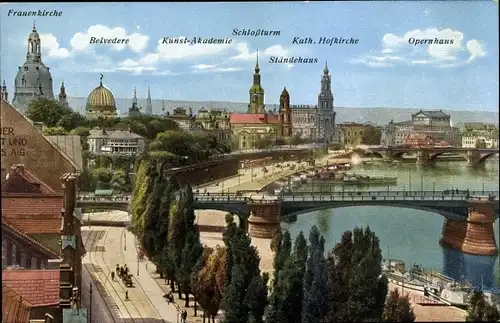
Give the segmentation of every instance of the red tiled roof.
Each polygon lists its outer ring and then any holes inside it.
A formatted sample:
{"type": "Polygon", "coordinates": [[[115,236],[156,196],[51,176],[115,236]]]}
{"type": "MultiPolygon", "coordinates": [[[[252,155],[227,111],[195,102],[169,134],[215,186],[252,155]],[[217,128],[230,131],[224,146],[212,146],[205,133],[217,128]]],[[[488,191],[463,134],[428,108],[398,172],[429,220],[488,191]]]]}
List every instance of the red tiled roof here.
{"type": "Polygon", "coordinates": [[[2,322],[12,322],[27,323],[29,322],[30,310],[33,305],[12,289],[8,287],[4,284],[2,284],[2,322]]]}
{"type": "Polygon", "coordinates": [[[53,250],[40,243],[10,224],[2,217],[2,227],[6,226],[5,227],[15,234],[24,239],[35,245],[44,251],[48,253],[54,257],[54,258],[58,258],[59,256],[56,251],[53,250]]]}
{"type": "Polygon", "coordinates": [[[239,113],[230,113],[230,123],[235,124],[279,124],[279,120],[277,116],[273,114],[259,114],[239,113]],[[267,116],[267,122],[265,121],[267,116]]]}
{"type": "Polygon", "coordinates": [[[2,218],[19,230],[27,234],[52,233],[60,233],[62,222],[61,210],[64,204],[64,198],[60,196],[24,197],[11,194],[2,197],[2,218]]]}
{"type": "Polygon", "coordinates": [[[33,174],[26,170],[22,164],[15,164],[10,167],[9,172],[8,178],[2,184],[2,195],[5,195],[7,193],[25,193],[49,195],[56,194],[56,192],[44,183],[33,174]]]}
{"type": "Polygon", "coordinates": [[[12,289],[36,307],[49,306],[59,304],[60,296],[60,272],[58,269],[50,270],[30,270],[19,269],[15,270],[2,270],[2,284],[12,289]]]}

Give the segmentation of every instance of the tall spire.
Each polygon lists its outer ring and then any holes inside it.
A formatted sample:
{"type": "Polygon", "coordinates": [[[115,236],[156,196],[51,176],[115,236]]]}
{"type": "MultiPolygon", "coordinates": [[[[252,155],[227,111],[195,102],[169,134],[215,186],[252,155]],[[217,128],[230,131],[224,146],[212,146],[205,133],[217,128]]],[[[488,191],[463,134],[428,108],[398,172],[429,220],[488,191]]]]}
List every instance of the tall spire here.
{"type": "Polygon", "coordinates": [[[67,108],[69,108],[69,106],[67,100],[67,96],[65,90],[64,82],[63,80],[60,88],[60,92],[58,96],[59,98],[59,103],[63,106],[67,108]]]}
{"type": "Polygon", "coordinates": [[[324,74],[328,74],[329,72],[327,62],[326,60],[325,63],[324,74]]]}
{"type": "Polygon", "coordinates": [[[147,115],[152,115],[152,102],[151,97],[150,88],[148,85],[147,99],[145,113],[147,115]]]}
{"type": "Polygon", "coordinates": [[[258,74],[260,72],[259,63],[259,53],[257,48],[256,60],[255,73],[256,74],[258,74]]]}
{"type": "Polygon", "coordinates": [[[104,74],[100,73],[100,86],[103,86],[102,79],[103,79],[103,75],[104,74]]]}
{"type": "Polygon", "coordinates": [[[36,27],[35,20],[33,20],[33,30],[32,28],[33,32],[36,32],[36,27]]]}
{"type": "Polygon", "coordinates": [[[133,94],[133,98],[132,103],[136,105],[137,105],[137,97],[136,92],[136,88],[134,85],[133,94]]]}

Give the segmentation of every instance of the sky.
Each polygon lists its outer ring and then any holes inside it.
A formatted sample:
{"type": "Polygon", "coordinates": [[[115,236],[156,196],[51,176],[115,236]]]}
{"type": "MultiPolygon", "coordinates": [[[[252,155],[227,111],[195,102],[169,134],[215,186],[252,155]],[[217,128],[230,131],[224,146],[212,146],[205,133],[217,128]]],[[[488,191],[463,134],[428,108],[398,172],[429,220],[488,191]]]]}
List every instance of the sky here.
{"type": "Polygon", "coordinates": [[[252,76],[258,52],[266,104],[278,103],[280,94],[285,85],[290,94],[292,104],[316,104],[326,60],[331,74],[334,105],[346,107],[396,107],[434,109],[498,111],[499,93],[499,58],[498,1],[429,1],[346,2],[182,3],[36,3],[24,4],[4,3],[0,4],[0,77],[6,81],[11,99],[14,91],[14,80],[18,69],[26,60],[27,41],[34,19],[42,40],[42,60],[50,69],[54,82],[54,94],[58,93],[63,80],[69,97],[86,97],[99,83],[100,72],[104,75],[103,82],[117,98],[131,98],[135,86],[139,97],[146,97],[148,85],[152,98],[170,100],[248,102],[252,76]],[[163,37],[212,38],[232,38],[231,44],[162,44],[163,37]],[[12,11],[62,10],[60,17],[33,17],[13,16],[12,11]],[[89,44],[91,37],[128,38],[127,45],[89,44]],[[317,63],[269,63],[272,57],[317,58],[317,63]],[[279,35],[257,36],[233,35],[233,29],[279,31],[279,35]],[[320,37],[358,39],[357,44],[319,44],[320,37]],[[416,44],[413,40],[437,39],[453,40],[453,44],[416,44]],[[313,44],[294,44],[295,37],[312,39],[313,44]]]}

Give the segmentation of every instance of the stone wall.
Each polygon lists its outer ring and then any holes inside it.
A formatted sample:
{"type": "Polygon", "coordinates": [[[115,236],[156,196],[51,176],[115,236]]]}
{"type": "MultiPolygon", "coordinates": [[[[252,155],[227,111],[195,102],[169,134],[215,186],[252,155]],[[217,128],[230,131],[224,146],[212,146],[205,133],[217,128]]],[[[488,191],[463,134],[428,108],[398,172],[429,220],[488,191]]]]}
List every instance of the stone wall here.
{"type": "Polygon", "coordinates": [[[51,142],[44,137],[29,121],[9,104],[2,100],[1,101],[0,111],[1,137],[1,168],[7,170],[14,164],[22,164],[34,174],[42,181],[58,192],[62,192],[60,177],[63,173],[75,172],[76,168],[69,158],[51,142]]]}

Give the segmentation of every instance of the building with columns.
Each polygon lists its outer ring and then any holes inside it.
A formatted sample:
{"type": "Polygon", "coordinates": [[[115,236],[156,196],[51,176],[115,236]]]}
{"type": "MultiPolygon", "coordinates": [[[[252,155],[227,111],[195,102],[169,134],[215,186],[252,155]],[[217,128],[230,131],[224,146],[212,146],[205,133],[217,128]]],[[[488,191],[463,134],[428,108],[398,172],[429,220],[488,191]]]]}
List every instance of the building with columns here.
{"type": "Polygon", "coordinates": [[[335,119],[336,113],[334,110],[334,99],[331,88],[331,78],[326,62],[321,81],[321,85],[317,105],[292,105],[291,108],[292,113],[291,117],[292,121],[292,130],[293,134],[301,137],[301,138],[313,141],[324,141],[328,144],[334,141],[335,133],[335,119]]]}

